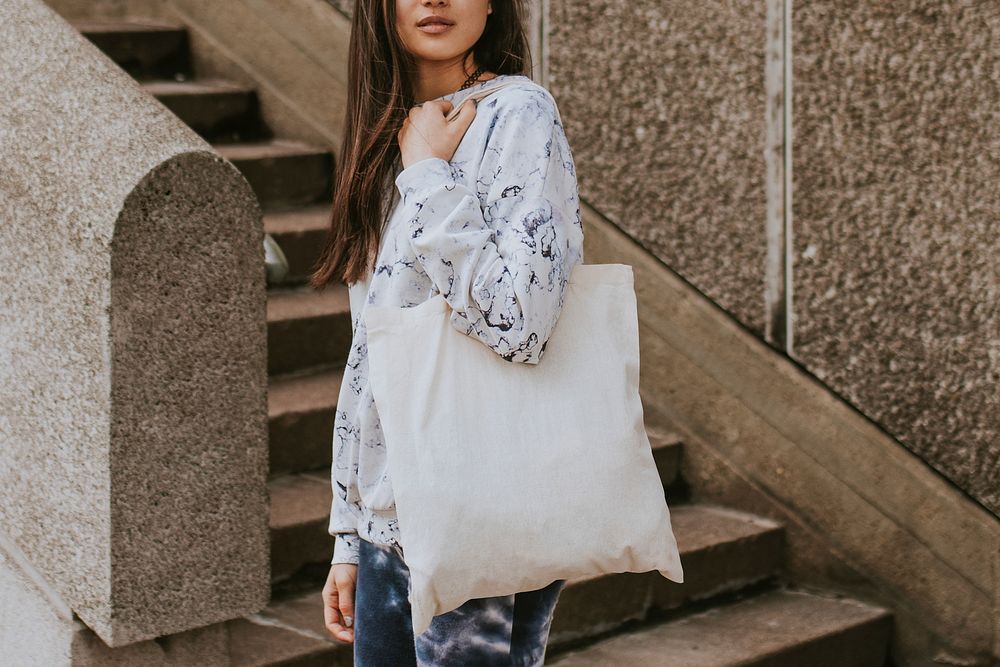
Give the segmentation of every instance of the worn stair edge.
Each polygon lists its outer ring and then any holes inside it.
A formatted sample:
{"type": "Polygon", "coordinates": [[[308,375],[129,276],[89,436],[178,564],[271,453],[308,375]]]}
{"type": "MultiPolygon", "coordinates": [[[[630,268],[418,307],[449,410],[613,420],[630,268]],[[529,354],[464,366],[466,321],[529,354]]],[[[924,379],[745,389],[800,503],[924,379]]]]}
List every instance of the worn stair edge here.
{"type": "Polygon", "coordinates": [[[319,366],[342,365],[346,363],[352,340],[352,319],[347,287],[340,284],[333,284],[322,290],[305,287],[289,290],[269,290],[267,300],[268,360],[268,375],[286,374],[319,366]]]}
{"type": "Polygon", "coordinates": [[[133,77],[140,81],[151,79],[186,79],[194,76],[187,30],[185,26],[151,19],[133,20],[98,20],[82,19],[68,21],[72,26],[107,56],[133,77]]]}
{"type": "MultiPolygon", "coordinates": [[[[781,568],[784,533],[782,525],[749,514],[707,505],[678,505],[671,509],[671,521],[685,571],[685,584],[680,584],[666,579],[656,572],[610,574],[577,578],[568,582],[562,593],[563,611],[553,623],[552,633],[564,642],[604,631],[627,620],[645,617],[652,608],[668,609],[774,577],[781,568]]],[[[284,476],[271,481],[272,580],[276,582],[293,575],[304,566],[314,563],[327,563],[332,553],[333,540],[327,533],[329,511],[332,495],[328,470],[304,474],[284,476]]]]}
{"type": "Polygon", "coordinates": [[[158,100],[201,137],[216,144],[264,140],[272,136],[261,116],[255,89],[220,79],[195,79],[188,81],[154,80],[140,81],[144,90],[158,100]]]}
{"type": "Polygon", "coordinates": [[[569,581],[561,594],[560,603],[552,623],[550,643],[564,644],[613,630],[628,621],[641,620],[654,610],[674,610],[699,601],[775,579],[783,566],[784,526],[767,519],[726,508],[700,504],[679,504],[670,507],[671,521],[685,575],[685,582],[680,584],[667,579],[655,571],[643,573],[623,573],[579,578],[569,581]]]}
{"type": "Polygon", "coordinates": [[[681,437],[676,433],[661,429],[646,427],[647,434],[653,453],[654,460],[661,480],[665,488],[674,487],[680,479],[680,469],[683,446],[681,437]]]}
{"type": "MultiPolygon", "coordinates": [[[[747,554],[782,530],[777,524],[739,512],[707,506],[676,507],[672,514],[676,519],[675,533],[694,586],[667,581],[657,573],[622,573],[579,578],[568,581],[560,596],[549,644],[555,647],[569,636],[589,636],[619,625],[630,618],[646,617],[654,591],[659,586],[668,585],[676,589],[689,588],[682,597],[699,598],[697,566],[699,554],[714,553],[716,561],[700,561],[707,567],[716,567],[725,553],[734,565],[744,557],[760,566],[759,579],[773,573],[780,562],[780,551],[770,539],[772,563],[762,566],[760,558],[747,554]]],[[[233,625],[234,646],[250,633],[253,650],[234,649],[241,658],[233,663],[243,665],[303,664],[317,656],[330,661],[344,647],[332,637],[328,639],[322,624],[322,603],[318,589],[274,602],[257,616],[233,625]]],[[[325,563],[331,554],[329,538],[325,535],[326,507],[331,496],[327,476],[317,473],[290,477],[272,482],[272,526],[276,530],[275,539],[281,541],[297,526],[313,521],[323,530],[317,554],[325,563]]],[[[747,578],[739,575],[733,582],[733,587],[746,585],[747,578]]],[[[300,541],[289,547],[306,548],[306,544],[300,541]]],[[[724,575],[702,578],[713,582],[724,575]]],[[[288,559],[279,560],[287,570],[288,559]]]]}
{"type": "Polygon", "coordinates": [[[179,81],[168,79],[151,79],[138,82],[145,91],[158,98],[218,96],[242,96],[255,94],[255,89],[226,79],[210,78],[199,78],[186,81],[179,81]]]}
{"type": "Polygon", "coordinates": [[[74,28],[83,34],[122,34],[168,32],[186,32],[186,27],[182,24],[154,19],[85,19],[81,18],[68,21],[74,28]]]}
{"type": "Polygon", "coordinates": [[[268,486],[271,502],[271,509],[269,523],[271,539],[271,581],[280,581],[293,575],[302,567],[311,563],[329,562],[333,553],[333,539],[327,532],[329,514],[332,498],[330,471],[287,475],[270,480],[268,486]]]}
{"type": "Polygon", "coordinates": [[[332,199],[332,189],[334,161],[330,148],[281,138],[262,141],[251,141],[235,143],[212,143],[213,147],[220,155],[234,164],[249,182],[264,211],[285,210],[312,205],[332,199]]]}
{"type": "Polygon", "coordinates": [[[260,613],[229,622],[230,650],[230,664],[234,667],[268,667],[277,665],[303,667],[329,667],[333,665],[353,665],[353,645],[330,636],[323,625],[323,613],[320,591],[316,591],[275,602],[260,613]]]}
{"type": "Polygon", "coordinates": [[[309,287],[283,290],[269,290],[267,298],[267,321],[273,323],[350,314],[350,307],[348,289],[344,284],[334,283],[321,290],[315,290],[309,287]]]}
{"type": "Polygon", "coordinates": [[[320,469],[329,470],[332,463],[333,441],[333,429],[337,402],[344,375],[344,367],[339,367],[310,373],[306,375],[270,377],[268,394],[269,448],[270,476],[320,469]]]}
{"type": "Polygon", "coordinates": [[[893,618],[888,610],[849,598],[787,589],[762,593],[749,598],[607,638],[586,647],[564,651],[549,650],[546,663],[563,667],[585,667],[610,665],[692,667],[768,666],[773,667],[880,667],[884,665],[893,618]]]}
{"type": "Polygon", "coordinates": [[[331,210],[328,203],[282,212],[271,212],[264,215],[264,228],[266,233],[271,234],[282,249],[289,263],[289,273],[286,282],[302,282],[316,269],[327,238],[331,210]]]}

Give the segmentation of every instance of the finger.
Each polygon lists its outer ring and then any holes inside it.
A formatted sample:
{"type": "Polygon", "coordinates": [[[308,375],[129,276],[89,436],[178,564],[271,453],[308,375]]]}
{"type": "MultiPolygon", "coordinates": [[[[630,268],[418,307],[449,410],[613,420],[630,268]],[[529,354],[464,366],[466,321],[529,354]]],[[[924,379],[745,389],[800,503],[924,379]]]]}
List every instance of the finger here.
{"type": "Polygon", "coordinates": [[[351,642],[353,639],[353,630],[345,628],[342,624],[335,622],[326,626],[327,631],[335,638],[347,642],[351,642]]]}
{"type": "Polygon", "coordinates": [[[468,98],[459,105],[458,109],[451,112],[446,116],[446,120],[450,123],[454,123],[464,117],[461,115],[468,112],[467,107],[472,107],[474,112],[476,102],[470,98],[468,98]]]}
{"type": "Polygon", "coordinates": [[[337,586],[339,594],[339,610],[342,616],[345,627],[349,628],[353,627],[353,622],[355,614],[354,609],[354,581],[349,577],[345,577],[337,581],[337,586]]]}
{"type": "Polygon", "coordinates": [[[327,586],[323,588],[322,595],[325,621],[326,620],[328,624],[330,621],[335,620],[335,615],[338,604],[338,594],[336,588],[327,586]]]}
{"type": "Polygon", "coordinates": [[[345,641],[351,641],[353,638],[353,630],[345,627],[342,616],[336,608],[327,606],[324,610],[324,625],[327,631],[335,638],[345,641]]]}
{"type": "Polygon", "coordinates": [[[465,127],[467,128],[474,119],[477,113],[477,100],[469,100],[460,110],[456,120],[465,127]]]}
{"type": "Polygon", "coordinates": [[[476,106],[474,102],[466,102],[462,108],[460,108],[455,116],[448,124],[450,133],[459,140],[464,136],[476,116],[476,106]]]}

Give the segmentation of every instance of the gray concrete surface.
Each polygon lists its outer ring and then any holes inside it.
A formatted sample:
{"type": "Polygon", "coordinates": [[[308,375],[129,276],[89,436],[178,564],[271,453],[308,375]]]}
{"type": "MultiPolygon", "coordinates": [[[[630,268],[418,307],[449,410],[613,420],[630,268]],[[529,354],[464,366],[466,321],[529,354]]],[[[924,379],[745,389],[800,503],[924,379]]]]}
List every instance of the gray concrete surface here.
{"type": "Polygon", "coordinates": [[[0,315],[0,529],[80,618],[108,644],[116,646],[213,623],[261,609],[268,597],[266,462],[266,337],[261,213],[244,177],[54,13],[38,0],[7,0],[0,28],[0,86],[14,93],[0,109],[0,263],[7,274],[0,315]]]}

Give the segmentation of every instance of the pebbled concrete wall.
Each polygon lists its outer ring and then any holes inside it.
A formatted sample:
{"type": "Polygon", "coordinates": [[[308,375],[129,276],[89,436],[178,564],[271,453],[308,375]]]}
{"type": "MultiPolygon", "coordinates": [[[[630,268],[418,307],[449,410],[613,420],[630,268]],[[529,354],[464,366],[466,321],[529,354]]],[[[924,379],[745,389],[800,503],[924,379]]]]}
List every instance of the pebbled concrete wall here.
{"type": "Polygon", "coordinates": [[[576,161],[582,198],[753,332],[788,355],[988,510],[1000,517],[1000,206],[995,193],[1000,177],[1000,3],[927,2],[859,3],[841,0],[795,3],[791,17],[793,92],[790,100],[766,81],[765,68],[788,64],[780,48],[782,2],[626,3],[549,0],[545,82],[557,98],[576,161]],[[774,208],[791,232],[791,246],[772,229],[767,196],[783,196],[783,183],[768,174],[765,156],[782,150],[767,143],[768,128],[792,139],[790,216],[774,208]],[[767,289],[790,295],[791,339],[768,337],[767,289]],[[769,98],[791,107],[791,135],[773,124],[782,120],[769,98]],[[776,259],[791,264],[790,280],[774,269],[776,259]]]}
{"type": "Polygon", "coordinates": [[[914,452],[993,512],[1000,516],[1000,198],[1000,4],[993,2],[927,2],[857,3],[840,0],[794,4],[794,74],[795,144],[793,170],[795,198],[795,357],[914,452]]]}
{"type": "Polygon", "coordinates": [[[0,532],[18,547],[40,576],[103,641],[114,647],[210,624],[260,610],[269,596],[266,476],[267,459],[265,286],[261,213],[251,189],[239,172],[45,5],[37,0],[5,0],[0,32],[0,86],[13,93],[0,108],[0,259],[8,277],[0,302],[0,532]]]}
{"type": "Polygon", "coordinates": [[[549,0],[545,83],[557,98],[577,169],[582,198],[758,334],[764,331],[763,287],[766,247],[764,232],[765,205],[764,121],[765,5],[759,2],[665,3],[653,0],[624,3],[549,0]]]}

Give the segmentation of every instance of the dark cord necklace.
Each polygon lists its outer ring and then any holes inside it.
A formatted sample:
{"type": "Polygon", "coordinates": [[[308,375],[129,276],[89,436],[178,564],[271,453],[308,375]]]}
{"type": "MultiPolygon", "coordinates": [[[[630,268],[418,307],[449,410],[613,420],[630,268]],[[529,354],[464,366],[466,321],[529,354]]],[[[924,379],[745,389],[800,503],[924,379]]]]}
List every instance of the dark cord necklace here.
{"type": "Polygon", "coordinates": [[[475,83],[482,74],[484,69],[481,65],[466,80],[458,90],[463,90],[469,87],[475,83]]]}

